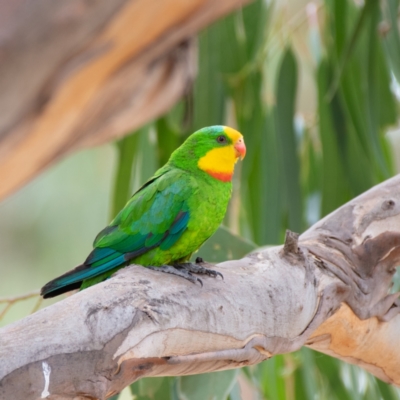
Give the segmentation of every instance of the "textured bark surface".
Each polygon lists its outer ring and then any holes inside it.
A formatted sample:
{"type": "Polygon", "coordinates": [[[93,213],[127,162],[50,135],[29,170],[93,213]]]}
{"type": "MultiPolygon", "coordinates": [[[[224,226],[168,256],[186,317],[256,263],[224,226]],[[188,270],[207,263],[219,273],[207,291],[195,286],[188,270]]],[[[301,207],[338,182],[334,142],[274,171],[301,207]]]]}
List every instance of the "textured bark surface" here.
{"type": "Polygon", "coordinates": [[[38,174],[41,170],[73,149],[97,144],[120,137],[168,110],[188,88],[196,73],[196,49],[192,38],[199,30],[230,11],[248,2],[248,0],[159,0],[155,2],[144,0],[14,0],[0,2],[0,121],[0,199],[11,193],[38,174]]]}
{"type": "Polygon", "coordinates": [[[394,271],[400,260],[400,175],[370,190],[323,219],[298,238],[289,232],[284,246],[269,248],[236,261],[228,261],[215,267],[224,275],[224,279],[203,278],[204,288],[179,278],[136,266],[126,267],[109,280],[70,297],[0,330],[0,399],[61,399],[84,398],[106,399],[133,381],[145,376],[184,375],[239,367],[260,362],[276,354],[293,351],[305,345],[363,367],[384,380],[400,386],[400,369],[399,340],[400,318],[396,295],[388,295],[394,271]]]}

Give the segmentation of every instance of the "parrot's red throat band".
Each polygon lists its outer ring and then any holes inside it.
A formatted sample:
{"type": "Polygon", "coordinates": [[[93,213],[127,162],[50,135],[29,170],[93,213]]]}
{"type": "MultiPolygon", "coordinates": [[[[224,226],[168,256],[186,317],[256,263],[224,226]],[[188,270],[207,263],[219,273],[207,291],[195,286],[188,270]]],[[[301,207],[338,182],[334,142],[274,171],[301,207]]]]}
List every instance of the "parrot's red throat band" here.
{"type": "Polygon", "coordinates": [[[205,172],[214,178],[223,182],[231,182],[233,174],[234,173],[220,172],[219,172],[211,170],[205,170],[205,172]]]}

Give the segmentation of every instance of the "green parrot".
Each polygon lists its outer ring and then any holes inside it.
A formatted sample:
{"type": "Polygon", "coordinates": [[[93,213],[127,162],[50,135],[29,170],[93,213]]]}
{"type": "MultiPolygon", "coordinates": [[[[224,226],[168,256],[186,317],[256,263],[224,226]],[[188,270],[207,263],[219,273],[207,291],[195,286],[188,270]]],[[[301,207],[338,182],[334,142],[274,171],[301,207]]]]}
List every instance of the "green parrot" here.
{"type": "Polygon", "coordinates": [[[111,223],[97,235],[93,244],[94,248],[83,264],[47,283],[41,290],[41,295],[46,299],[74,289],[89,287],[108,278],[119,269],[131,263],[181,276],[193,282],[201,281],[192,274],[205,274],[215,277],[220,274],[210,269],[188,262],[191,256],[217,229],[223,220],[232,191],[232,177],[236,160],[245,158],[246,148],[242,134],[231,128],[224,126],[214,126],[204,128],[194,133],[177,149],[173,152],[168,162],[153,175],[131,198],[111,223]]]}

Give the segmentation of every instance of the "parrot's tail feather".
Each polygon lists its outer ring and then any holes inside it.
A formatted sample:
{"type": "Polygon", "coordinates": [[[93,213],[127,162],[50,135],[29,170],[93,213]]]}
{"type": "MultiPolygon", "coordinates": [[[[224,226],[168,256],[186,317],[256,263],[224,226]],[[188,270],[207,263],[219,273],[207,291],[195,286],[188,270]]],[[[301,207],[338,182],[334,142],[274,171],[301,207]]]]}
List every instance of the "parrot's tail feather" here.
{"type": "Polygon", "coordinates": [[[41,295],[45,298],[50,298],[69,291],[80,288],[83,281],[97,276],[116,267],[124,264],[127,260],[124,254],[116,253],[116,257],[100,265],[93,265],[83,264],[78,266],[74,269],[62,275],[47,283],[41,290],[41,295]]]}
{"type": "Polygon", "coordinates": [[[80,276],[80,272],[83,272],[91,267],[83,264],[78,266],[74,269],[52,280],[42,287],[41,291],[41,295],[45,298],[50,298],[69,291],[79,288],[83,280],[80,276]]]}
{"type": "Polygon", "coordinates": [[[41,295],[45,298],[50,298],[75,289],[83,288],[92,285],[82,286],[82,282],[99,276],[107,272],[111,274],[114,269],[126,265],[133,259],[158,246],[161,241],[168,235],[168,231],[162,238],[151,246],[147,247],[142,247],[134,251],[126,253],[122,253],[109,248],[95,248],[90,254],[84,263],[78,266],[74,269],[62,275],[47,283],[41,290],[41,295]]]}
{"type": "Polygon", "coordinates": [[[41,295],[42,295],[44,299],[51,298],[70,291],[74,290],[79,289],[82,283],[81,281],[76,283],[56,288],[51,289],[49,285],[49,287],[47,286],[53,282],[54,281],[52,281],[47,284],[41,289],[41,295]]]}

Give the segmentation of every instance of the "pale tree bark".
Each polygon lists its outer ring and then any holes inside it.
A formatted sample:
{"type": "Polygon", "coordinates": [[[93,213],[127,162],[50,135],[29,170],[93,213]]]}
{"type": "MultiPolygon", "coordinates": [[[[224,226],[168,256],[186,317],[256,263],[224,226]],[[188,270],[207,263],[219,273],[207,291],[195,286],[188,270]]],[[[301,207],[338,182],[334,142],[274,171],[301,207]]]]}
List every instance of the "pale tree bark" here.
{"type": "Polygon", "coordinates": [[[0,399],[61,399],[84,398],[106,399],[132,382],[143,377],[192,374],[238,367],[258,363],[276,354],[294,351],[304,345],[361,366],[385,381],[400,386],[400,360],[399,345],[400,318],[396,294],[388,294],[396,267],[400,258],[400,174],[365,193],[329,215],[300,236],[289,234],[284,246],[272,247],[252,254],[240,260],[223,262],[215,268],[224,275],[224,279],[203,278],[204,286],[194,285],[181,278],[135,266],[126,267],[109,280],[74,295],[0,330],[0,399]]]}
{"type": "Polygon", "coordinates": [[[0,187],[0,199],[13,192],[59,158],[77,148],[101,143],[121,137],[167,111],[188,90],[196,72],[196,50],[193,37],[200,29],[250,0],[111,0],[13,0],[0,2],[0,175],[2,179],[0,187]]]}

